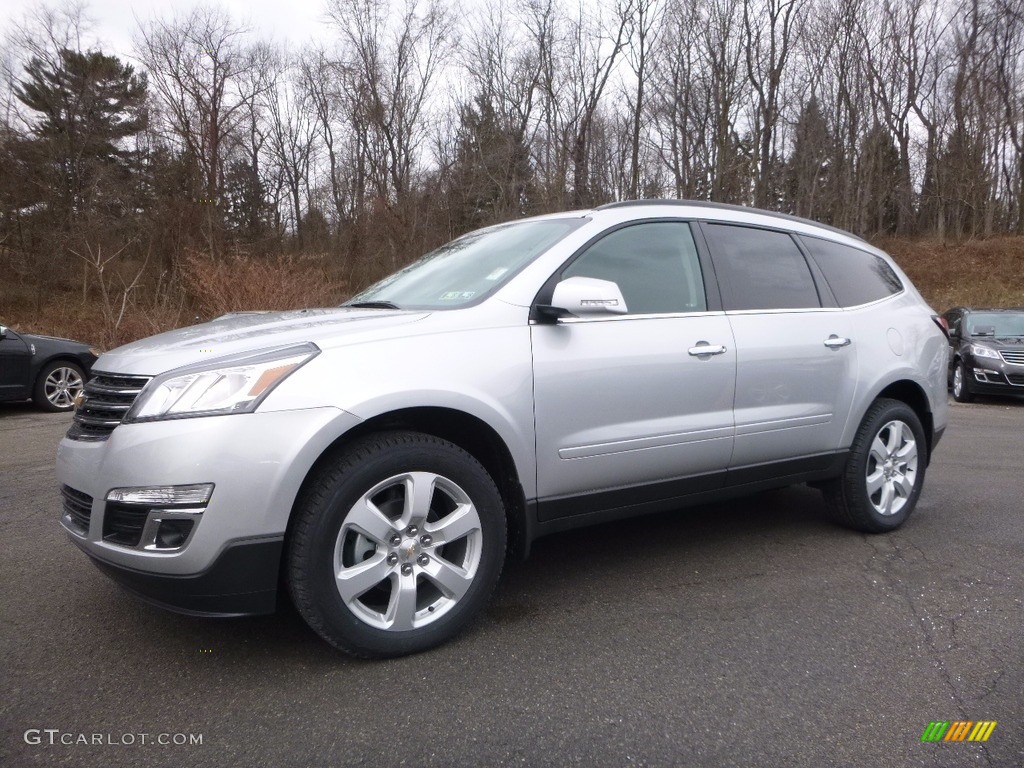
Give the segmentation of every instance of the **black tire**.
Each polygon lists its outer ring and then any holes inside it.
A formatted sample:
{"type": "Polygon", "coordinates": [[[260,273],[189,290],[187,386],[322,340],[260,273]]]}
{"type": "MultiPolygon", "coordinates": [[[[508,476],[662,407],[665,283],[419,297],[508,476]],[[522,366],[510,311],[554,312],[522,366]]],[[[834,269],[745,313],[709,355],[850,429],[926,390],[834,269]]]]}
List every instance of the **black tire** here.
{"type": "Polygon", "coordinates": [[[966,367],[962,360],[958,360],[954,368],[952,387],[952,393],[955,401],[961,403],[969,403],[974,401],[974,395],[970,388],[970,381],[966,367]]]}
{"type": "Polygon", "coordinates": [[[504,504],[491,476],[471,455],[448,441],[416,432],[388,432],[366,437],[347,447],[308,481],[299,498],[287,545],[286,576],[294,605],[310,627],[334,647],[361,658],[385,658],[419,652],[441,644],[465,629],[484,609],[497,583],[505,560],[506,528],[504,504]],[[450,531],[453,537],[445,543],[444,530],[450,531]],[[422,503],[406,502],[408,495],[422,503]],[[454,583],[454,592],[443,591],[454,583]]]}
{"type": "Polygon", "coordinates": [[[64,412],[73,410],[75,398],[81,393],[85,382],[85,373],[80,365],[64,360],[58,360],[47,364],[39,373],[33,389],[33,403],[42,410],[53,412],[64,412]]]}
{"type": "Polygon", "coordinates": [[[848,527],[866,533],[880,533],[895,530],[905,523],[915,506],[923,485],[927,460],[927,443],[921,422],[914,410],[901,401],[883,398],[875,401],[867,412],[853,441],[843,475],[823,485],[822,490],[837,520],[848,527]],[[893,496],[885,514],[886,486],[893,496]],[[881,443],[875,446],[876,437],[881,443]]]}

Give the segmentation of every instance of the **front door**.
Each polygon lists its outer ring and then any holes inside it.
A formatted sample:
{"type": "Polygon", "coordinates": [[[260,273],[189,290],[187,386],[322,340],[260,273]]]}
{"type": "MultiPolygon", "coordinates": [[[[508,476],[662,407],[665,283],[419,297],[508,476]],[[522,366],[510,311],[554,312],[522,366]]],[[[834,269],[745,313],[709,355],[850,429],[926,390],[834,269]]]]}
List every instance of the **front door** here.
{"type": "Polygon", "coordinates": [[[534,361],[537,477],[540,519],[621,508],[721,487],[733,447],[733,402],[736,353],[728,321],[721,311],[708,311],[700,262],[689,225],[679,221],[657,221],[634,224],[608,233],[564,267],[558,279],[582,275],[617,282],[627,306],[627,315],[570,319],[554,324],[534,324],[531,329],[534,361]]]}

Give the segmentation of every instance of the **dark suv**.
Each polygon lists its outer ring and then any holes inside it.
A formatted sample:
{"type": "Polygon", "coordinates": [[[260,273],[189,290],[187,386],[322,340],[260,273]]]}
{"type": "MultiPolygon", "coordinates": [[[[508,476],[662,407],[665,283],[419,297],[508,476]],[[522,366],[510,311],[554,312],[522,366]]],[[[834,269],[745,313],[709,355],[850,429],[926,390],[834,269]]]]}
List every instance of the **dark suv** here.
{"type": "Polygon", "coordinates": [[[950,359],[949,377],[954,398],[958,402],[971,402],[976,394],[997,395],[1009,395],[1024,394],[1024,309],[984,309],[957,307],[947,311],[944,315],[949,327],[949,335],[952,352],[950,359]]]}

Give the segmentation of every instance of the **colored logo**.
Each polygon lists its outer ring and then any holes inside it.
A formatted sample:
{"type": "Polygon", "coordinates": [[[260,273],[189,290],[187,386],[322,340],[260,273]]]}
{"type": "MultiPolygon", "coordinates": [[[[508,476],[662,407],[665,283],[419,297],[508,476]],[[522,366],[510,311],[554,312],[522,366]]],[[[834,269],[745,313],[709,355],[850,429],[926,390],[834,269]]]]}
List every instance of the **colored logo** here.
{"type": "Polygon", "coordinates": [[[921,742],[955,741],[959,742],[966,741],[983,742],[988,740],[998,721],[931,721],[921,735],[921,742]]]}

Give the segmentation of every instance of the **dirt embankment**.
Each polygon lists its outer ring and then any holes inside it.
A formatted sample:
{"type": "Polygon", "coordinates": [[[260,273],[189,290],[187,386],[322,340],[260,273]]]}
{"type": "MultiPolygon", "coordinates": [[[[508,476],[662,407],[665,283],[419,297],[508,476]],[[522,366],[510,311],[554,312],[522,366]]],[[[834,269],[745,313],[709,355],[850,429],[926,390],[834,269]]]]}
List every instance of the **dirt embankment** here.
{"type": "MultiPolygon", "coordinates": [[[[177,285],[140,286],[125,302],[120,292],[112,289],[105,303],[93,283],[91,299],[83,301],[81,288],[72,275],[63,287],[44,294],[28,283],[4,286],[0,277],[0,322],[21,331],[66,336],[109,348],[145,336],[238,309],[286,309],[312,305],[337,304],[346,297],[344,276],[329,274],[320,265],[295,259],[250,261],[239,259],[217,265],[186,259],[177,285]]],[[[884,238],[874,244],[892,254],[934,309],[940,312],[957,305],[1024,307],[1024,237],[1005,236],[947,244],[936,240],[884,238]]]]}
{"type": "Polygon", "coordinates": [[[888,238],[876,241],[876,245],[892,255],[933,308],[941,312],[953,306],[1024,307],[1024,237],[1003,236],[985,239],[943,244],[936,240],[915,240],[888,238]]]}

